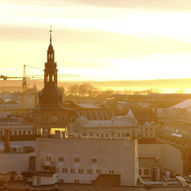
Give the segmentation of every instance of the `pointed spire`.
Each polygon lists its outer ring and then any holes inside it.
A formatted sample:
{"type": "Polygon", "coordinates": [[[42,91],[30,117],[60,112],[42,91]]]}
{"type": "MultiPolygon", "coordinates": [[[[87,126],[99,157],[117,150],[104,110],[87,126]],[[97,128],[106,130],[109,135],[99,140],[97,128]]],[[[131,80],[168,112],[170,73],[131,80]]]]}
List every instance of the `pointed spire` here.
{"type": "MultiPolygon", "coordinates": [[[[52,26],[50,26],[50,31],[49,29],[50,35],[50,43],[48,49],[49,54],[50,52],[54,52],[52,44],[52,26]]],[[[46,57],[49,58],[54,58],[52,56],[50,57],[46,57]]]]}
{"type": "Polygon", "coordinates": [[[49,33],[50,31],[50,44],[52,44],[52,24],[50,27],[49,33]]]}

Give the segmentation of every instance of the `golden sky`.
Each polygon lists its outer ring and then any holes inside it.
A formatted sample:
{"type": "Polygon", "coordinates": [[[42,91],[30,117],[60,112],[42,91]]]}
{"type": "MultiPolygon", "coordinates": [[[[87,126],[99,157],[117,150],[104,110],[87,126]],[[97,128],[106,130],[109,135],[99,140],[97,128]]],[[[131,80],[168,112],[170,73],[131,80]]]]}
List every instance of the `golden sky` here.
{"type": "MultiPolygon", "coordinates": [[[[175,78],[191,78],[191,0],[86,0],[0,0],[0,74],[11,75],[22,75],[22,66],[25,64],[39,68],[43,70],[46,59],[46,51],[48,47],[49,33],[49,26],[53,25],[53,44],[55,51],[58,68],[60,73],[80,73],[80,80],[129,80],[152,79],[175,78]]],[[[40,73],[29,68],[26,73],[31,74],[40,73]]]]}

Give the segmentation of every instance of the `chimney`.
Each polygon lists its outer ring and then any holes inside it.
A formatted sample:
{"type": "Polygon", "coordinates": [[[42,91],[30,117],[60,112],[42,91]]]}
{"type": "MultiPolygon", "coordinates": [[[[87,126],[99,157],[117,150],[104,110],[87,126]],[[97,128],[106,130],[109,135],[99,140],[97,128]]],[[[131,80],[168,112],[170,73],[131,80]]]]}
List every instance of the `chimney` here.
{"type": "Polygon", "coordinates": [[[4,129],[4,152],[8,153],[9,151],[10,153],[10,130],[8,129],[4,129]]]}

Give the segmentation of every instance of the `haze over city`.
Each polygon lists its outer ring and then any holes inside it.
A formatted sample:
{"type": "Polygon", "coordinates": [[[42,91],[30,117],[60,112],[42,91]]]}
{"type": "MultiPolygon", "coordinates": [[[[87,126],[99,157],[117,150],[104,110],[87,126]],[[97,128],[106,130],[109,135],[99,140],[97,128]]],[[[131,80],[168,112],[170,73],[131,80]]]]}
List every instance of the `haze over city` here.
{"type": "Polygon", "coordinates": [[[0,0],[0,170],[0,190],[13,191],[124,191],[191,191],[191,63],[191,29],[190,25],[191,15],[191,0],[22,0],[0,0]]]}
{"type": "MultiPolygon", "coordinates": [[[[45,49],[47,49],[47,43],[49,26],[53,25],[53,40],[56,51],[56,60],[58,64],[59,73],[80,73],[80,81],[87,80],[94,80],[98,81],[111,80],[133,80],[190,78],[191,54],[191,28],[189,23],[191,19],[191,1],[187,0],[165,0],[155,1],[149,0],[145,1],[141,0],[127,1],[120,0],[116,1],[98,0],[94,1],[88,0],[73,0],[69,1],[63,0],[56,0],[52,1],[48,0],[16,0],[8,0],[4,1],[0,1],[0,25],[1,33],[0,38],[1,44],[0,48],[1,56],[0,71],[6,75],[12,75],[14,70],[14,75],[22,76],[22,68],[24,64],[43,69],[46,58],[45,49]]],[[[28,73],[37,73],[29,69],[28,73]]]]}

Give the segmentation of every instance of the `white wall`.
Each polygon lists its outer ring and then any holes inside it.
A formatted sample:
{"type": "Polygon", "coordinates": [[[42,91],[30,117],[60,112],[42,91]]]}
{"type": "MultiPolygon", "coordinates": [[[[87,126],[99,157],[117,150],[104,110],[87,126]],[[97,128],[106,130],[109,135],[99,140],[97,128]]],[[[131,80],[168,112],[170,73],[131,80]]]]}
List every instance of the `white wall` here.
{"type": "Polygon", "coordinates": [[[0,172],[3,171],[1,172],[7,171],[7,172],[11,171],[15,171],[19,174],[23,171],[27,171],[29,167],[29,158],[30,156],[34,156],[34,153],[4,153],[0,153],[0,172]]]}
{"type": "Polygon", "coordinates": [[[121,174],[121,185],[136,185],[137,180],[138,176],[138,164],[136,143],[134,141],[124,140],[111,140],[89,139],[48,139],[44,138],[42,139],[37,139],[36,148],[36,168],[38,171],[42,171],[43,164],[47,156],[51,157],[52,160],[56,162],[56,165],[59,170],[60,174],[59,179],[63,179],[65,183],[66,182],[70,183],[74,183],[74,180],[79,180],[80,183],[91,183],[92,180],[95,180],[98,175],[95,170],[101,170],[103,174],[108,174],[109,170],[113,170],[115,174],[121,174]],[[68,168],[68,173],[62,173],[62,168],[68,168]],[[64,157],[64,162],[58,162],[59,157],[64,157]],[[79,158],[80,162],[75,164],[74,158],[79,158]],[[78,169],[83,169],[85,173],[79,174],[78,169]],[[87,174],[87,169],[91,169],[93,173],[91,174],[87,174]],[[96,158],[97,162],[92,164],[92,158],[96,158]],[[74,173],[71,173],[71,168],[73,168],[78,172],[74,173]]]}
{"type": "Polygon", "coordinates": [[[138,145],[139,151],[139,157],[154,157],[160,160],[162,167],[166,169],[169,169],[175,172],[176,174],[183,175],[183,164],[182,155],[180,151],[174,147],[168,144],[140,144],[138,145]]]}

